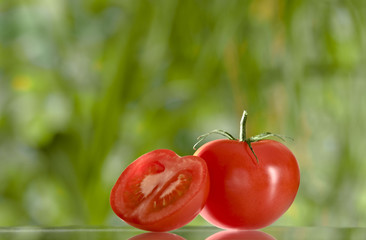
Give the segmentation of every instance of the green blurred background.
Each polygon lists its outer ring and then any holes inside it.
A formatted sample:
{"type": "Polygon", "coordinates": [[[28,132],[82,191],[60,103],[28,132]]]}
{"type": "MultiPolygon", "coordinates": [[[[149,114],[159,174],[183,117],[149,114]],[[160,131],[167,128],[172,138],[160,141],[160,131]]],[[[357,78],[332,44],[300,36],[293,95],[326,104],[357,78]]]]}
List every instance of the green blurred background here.
{"type": "MultiPolygon", "coordinates": [[[[366,226],[366,163],[364,158],[366,115],[365,102],[366,78],[366,1],[316,1],[264,0],[250,1],[104,0],[2,0],[0,4],[0,226],[29,225],[102,225],[119,226],[124,224],[112,212],[109,205],[109,193],[118,176],[129,163],[144,153],[159,148],[169,148],[181,155],[190,155],[197,136],[216,128],[226,130],[237,136],[241,113],[245,108],[248,112],[248,135],[269,131],[289,136],[296,140],[285,143],[298,158],[302,175],[298,196],[290,209],[275,225],[296,226],[312,225],[327,226],[366,226]]],[[[191,225],[207,225],[199,216],[191,225]]]]}

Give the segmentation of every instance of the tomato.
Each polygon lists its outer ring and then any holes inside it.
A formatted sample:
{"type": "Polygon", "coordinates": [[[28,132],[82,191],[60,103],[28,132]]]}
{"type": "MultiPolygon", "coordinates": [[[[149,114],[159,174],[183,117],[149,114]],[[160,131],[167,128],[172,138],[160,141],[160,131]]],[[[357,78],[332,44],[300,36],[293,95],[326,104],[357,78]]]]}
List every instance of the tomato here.
{"type": "Polygon", "coordinates": [[[243,240],[276,240],[274,237],[266,233],[259,231],[249,230],[245,230],[247,231],[222,231],[214,234],[207,238],[205,239],[208,240],[234,240],[238,239],[243,240]]]}
{"type": "Polygon", "coordinates": [[[143,155],[130,164],[122,173],[118,179],[111,192],[110,201],[111,206],[116,215],[129,224],[140,229],[160,232],[174,230],[188,223],[196,217],[203,207],[207,198],[209,190],[209,178],[207,166],[204,160],[196,156],[188,156],[180,157],[172,151],[163,149],[150,152],[143,155]]]}
{"type": "Polygon", "coordinates": [[[271,136],[275,134],[263,134],[245,140],[245,120],[241,132],[242,130],[240,141],[232,138],[216,140],[206,143],[196,151],[194,155],[201,157],[206,161],[209,170],[211,189],[205,206],[200,214],[205,220],[218,227],[226,229],[257,229],[265,227],[269,225],[279,218],[290,206],[294,200],[298,190],[300,181],[300,173],[298,164],[296,158],[286,146],[279,142],[272,140],[263,140],[264,137],[271,136]]]}

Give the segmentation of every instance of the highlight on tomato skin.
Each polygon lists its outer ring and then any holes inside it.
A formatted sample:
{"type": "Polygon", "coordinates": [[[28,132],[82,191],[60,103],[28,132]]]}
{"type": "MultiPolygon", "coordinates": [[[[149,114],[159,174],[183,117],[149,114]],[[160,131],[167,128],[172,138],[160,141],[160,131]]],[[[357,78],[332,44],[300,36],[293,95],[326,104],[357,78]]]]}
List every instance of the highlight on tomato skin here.
{"type": "Polygon", "coordinates": [[[204,206],[209,193],[209,175],[206,163],[202,158],[195,156],[187,156],[181,157],[172,151],[165,149],[158,149],[145,154],[140,157],[133,162],[123,171],[112,189],[110,197],[110,204],[115,214],[127,223],[137,228],[149,231],[161,232],[174,230],[183,226],[190,222],[197,216],[204,206]]]}

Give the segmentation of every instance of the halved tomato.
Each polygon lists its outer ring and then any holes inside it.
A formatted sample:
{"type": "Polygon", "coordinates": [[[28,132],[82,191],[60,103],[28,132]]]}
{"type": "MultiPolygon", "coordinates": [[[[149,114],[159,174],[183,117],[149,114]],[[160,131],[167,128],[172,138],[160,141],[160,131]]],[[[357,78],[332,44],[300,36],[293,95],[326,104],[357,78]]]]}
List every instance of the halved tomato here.
{"type": "Polygon", "coordinates": [[[168,231],[176,229],[183,226],[193,220],[199,213],[204,206],[209,192],[209,176],[207,166],[205,162],[202,158],[195,156],[187,156],[181,157],[172,151],[164,149],[160,149],[145,154],[138,158],[125,169],[118,179],[111,192],[110,199],[110,203],[113,210],[122,220],[133,226],[144,230],[155,231],[168,231]]]}

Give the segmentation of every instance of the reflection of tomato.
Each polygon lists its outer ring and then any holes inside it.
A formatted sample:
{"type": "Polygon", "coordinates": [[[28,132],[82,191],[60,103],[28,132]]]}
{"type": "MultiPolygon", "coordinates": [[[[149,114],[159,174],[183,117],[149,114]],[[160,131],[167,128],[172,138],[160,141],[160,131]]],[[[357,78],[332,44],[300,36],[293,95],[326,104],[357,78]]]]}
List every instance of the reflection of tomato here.
{"type": "Polygon", "coordinates": [[[205,239],[208,240],[276,240],[274,237],[266,233],[259,231],[221,231],[205,239]]]}
{"type": "MultiPolygon", "coordinates": [[[[226,229],[255,229],[262,228],[271,224],[277,219],[290,207],[298,191],[300,176],[298,164],[294,156],[286,146],[274,140],[261,140],[264,135],[260,135],[249,139],[245,139],[245,134],[241,134],[241,140],[228,139],[224,139],[212,141],[205,144],[196,151],[195,155],[203,158],[206,162],[209,170],[211,187],[208,199],[204,208],[201,213],[202,217],[215,226],[226,229]],[[249,148],[252,147],[253,151],[249,148]]],[[[264,134],[267,136],[274,134],[264,134]]]]}
{"type": "Polygon", "coordinates": [[[122,219],[131,225],[141,229],[152,231],[169,231],[180,227],[186,224],[195,218],[204,206],[209,190],[209,179],[207,167],[204,160],[195,156],[190,156],[180,157],[170,150],[155,150],[140,157],[128,166],[122,173],[116,183],[111,192],[110,201],[113,211],[122,219]]]}
{"type": "Polygon", "coordinates": [[[161,233],[155,232],[148,232],[150,233],[145,233],[137,235],[131,238],[128,239],[131,240],[184,240],[186,239],[178,235],[170,233],[165,233],[159,232],[161,233]]]}

